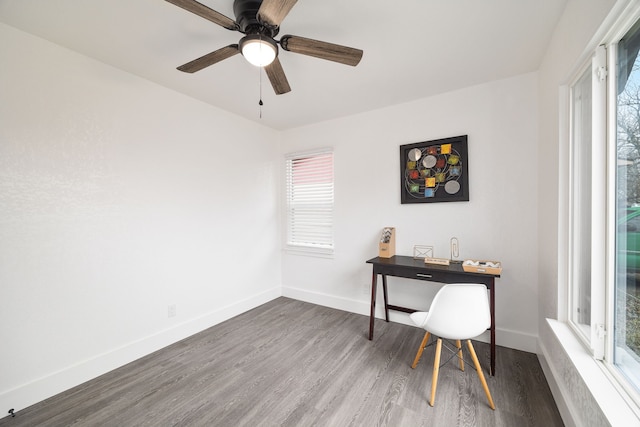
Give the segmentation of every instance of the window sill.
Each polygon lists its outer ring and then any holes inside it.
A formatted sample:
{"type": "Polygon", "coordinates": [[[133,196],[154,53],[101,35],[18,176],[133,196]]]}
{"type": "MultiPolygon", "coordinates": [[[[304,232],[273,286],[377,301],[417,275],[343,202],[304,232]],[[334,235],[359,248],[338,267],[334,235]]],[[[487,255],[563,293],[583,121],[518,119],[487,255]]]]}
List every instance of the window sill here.
{"type": "MultiPolygon", "coordinates": [[[[602,362],[595,360],[586,350],[567,324],[553,319],[547,319],[548,324],[572,365],[578,373],[589,392],[597,403],[602,413],[611,426],[623,426],[640,425],[640,407],[632,408],[633,402],[628,398],[622,395],[622,390],[617,387],[602,362]]],[[[564,392],[571,395],[561,396],[567,404],[571,415],[575,416],[576,412],[572,400],[581,398],[565,388],[564,392]]],[[[558,367],[552,368],[552,374],[561,394],[563,393],[563,386],[557,383],[566,381],[566,372],[559,372],[558,367]]],[[[550,358],[545,354],[546,359],[550,358]]]]}
{"type": "Polygon", "coordinates": [[[298,246],[294,246],[288,245],[283,249],[286,254],[312,257],[325,258],[334,258],[334,250],[332,249],[314,248],[310,247],[298,246]]]}

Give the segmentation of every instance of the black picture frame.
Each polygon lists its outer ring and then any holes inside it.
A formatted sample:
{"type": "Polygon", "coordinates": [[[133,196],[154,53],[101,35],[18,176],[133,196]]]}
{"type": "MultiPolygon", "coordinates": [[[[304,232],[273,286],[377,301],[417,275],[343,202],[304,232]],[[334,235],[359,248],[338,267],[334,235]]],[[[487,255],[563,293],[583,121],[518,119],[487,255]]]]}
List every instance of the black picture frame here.
{"type": "Polygon", "coordinates": [[[433,140],[403,145],[400,146],[400,180],[401,204],[469,201],[469,183],[467,135],[433,140]]]}

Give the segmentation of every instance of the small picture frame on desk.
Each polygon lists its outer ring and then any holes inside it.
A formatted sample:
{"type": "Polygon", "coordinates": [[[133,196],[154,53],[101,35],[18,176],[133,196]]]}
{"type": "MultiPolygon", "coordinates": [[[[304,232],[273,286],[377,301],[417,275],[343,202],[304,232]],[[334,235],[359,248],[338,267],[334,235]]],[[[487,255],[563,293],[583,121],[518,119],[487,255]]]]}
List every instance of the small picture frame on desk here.
{"type": "Polygon", "coordinates": [[[434,250],[433,246],[421,245],[414,245],[413,250],[413,258],[416,259],[420,259],[424,260],[426,258],[432,258],[434,254],[434,250]]]}

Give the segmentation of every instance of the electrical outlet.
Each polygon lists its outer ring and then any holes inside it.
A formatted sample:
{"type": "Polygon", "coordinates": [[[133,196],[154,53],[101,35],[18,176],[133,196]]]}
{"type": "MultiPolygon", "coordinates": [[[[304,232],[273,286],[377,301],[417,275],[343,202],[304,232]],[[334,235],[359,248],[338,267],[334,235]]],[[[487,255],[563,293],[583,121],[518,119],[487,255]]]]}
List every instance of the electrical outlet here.
{"type": "Polygon", "coordinates": [[[175,317],[177,313],[176,305],[174,304],[172,304],[168,306],[168,318],[175,317]]]}
{"type": "Polygon", "coordinates": [[[371,292],[371,285],[369,284],[364,284],[362,287],[362,294],[367,295],[371,292]]]}

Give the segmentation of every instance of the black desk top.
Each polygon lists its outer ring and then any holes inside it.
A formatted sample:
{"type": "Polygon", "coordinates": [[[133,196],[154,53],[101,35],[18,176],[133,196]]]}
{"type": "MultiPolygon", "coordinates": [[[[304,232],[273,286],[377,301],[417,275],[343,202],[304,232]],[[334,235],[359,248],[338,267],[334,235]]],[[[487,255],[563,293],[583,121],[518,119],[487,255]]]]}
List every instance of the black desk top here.
{"type": "Polygon", "coordinates": [[[450,265],[429,264],[424,262],[424,258],[416,259],[410,256],[396,255],[390,258],[386,258],[376,257],[366,261],[366,263],[377,265],[395,267],[393,266],[419,269],[423,271],[437,271],[453,273],[460,273],[474,276],[487,277],[500,277],[500,275],[470,272],[464,271],[461,262],[457,263],[450,263],[450,265]]]}

